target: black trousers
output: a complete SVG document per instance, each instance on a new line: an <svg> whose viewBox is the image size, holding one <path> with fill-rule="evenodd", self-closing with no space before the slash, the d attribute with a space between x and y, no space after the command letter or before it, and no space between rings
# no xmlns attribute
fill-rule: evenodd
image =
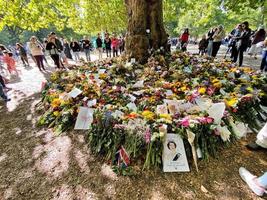
<svg viewBox="0 0 267 200"><path fill-rule="evenodd" d="M53 60L57 68L60 69L61 67L61 63L60 58L58 54L52 54L51 57Z"/></svg>
<svg viewBox="0 0 267 200"><path fill-rule="evenodd" d="M221 45L221 42L213 42L212 56L212 57L216 57Z"/></svg>
<svg viewBox="0 0 267 200"><path fill-rule="evenodd" d="M106 48L106 51L107 57L111 57L111 48Z"/></svg>
<svg viewBox="0 0 267 200"><path fill-rule="evenodd" d="M38 65L39 70L43 70L41 69L45 70L43 62L43 55L36 55L38 56L34 56L34 57L36 61L37 67Z"/></svg>
<svg viewBox="0 0 267 200"><path fill-rule="evenodd" d="M113 49L113 57L119 56L118 55L118 49L114 48Z"/></svg>

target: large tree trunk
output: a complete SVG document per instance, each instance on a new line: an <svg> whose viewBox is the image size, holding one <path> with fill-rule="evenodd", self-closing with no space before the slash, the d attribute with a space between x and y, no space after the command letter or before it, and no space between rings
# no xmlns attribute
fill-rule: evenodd
<svg viewBox="0 0 267 200"><path fill-rule="evenodd" d="M125 0L126 5L128 13L128 26L126 40L126 52L129 57L134 58L139 62L143 63L147 60L148 56L148 52L149 48L158 49L162 47L167 50L167 35L164 28L163 21L163 9L162 0ZM147 30L150 30L150 33L147 33Z"/></svg>

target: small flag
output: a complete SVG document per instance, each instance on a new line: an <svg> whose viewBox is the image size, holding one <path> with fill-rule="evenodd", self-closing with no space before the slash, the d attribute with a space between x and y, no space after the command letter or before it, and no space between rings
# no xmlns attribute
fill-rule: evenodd
<svg viewBox="0 0 267 200"><path fill-rule="evenodd" d="M130 162L130 158L128 154L122 145L120 149L119 150L118 152L117 150L116 157L115 155L117 162L118 166L122 166L126 167L129 166Z"/></svg>

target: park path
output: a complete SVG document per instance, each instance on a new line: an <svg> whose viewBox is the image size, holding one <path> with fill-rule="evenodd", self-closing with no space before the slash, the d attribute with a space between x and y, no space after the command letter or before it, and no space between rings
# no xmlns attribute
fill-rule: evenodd
<svg viewBox="0 0 267 200"><path fill-rule="evenodd" d="M142 200L150 199L154 200L179 199L237 199L257 199L240 179L237 172L240 166L247 167L257 174L261 174L267 167L266 156L265 152L253 153L247 151L244 146L246 140L236 144L219 155L219 159L212 159L208 162L201 162L199 167L201 172L197 173L193 167L192 172L184 174L179 173L173 174L163 173L159 170L146 172L142 172L140 168L135 169L136 175L129 177L118 177L109 166L92 156L86 143L86 132L70 132L59 137L55 137L52 130L40 128L35 124L40 113L35 106L40 100L40 91L42 82L48 78L54 68L48 67L48 72L42 74L31 61L31 68L25 68L20 64L18 68L21 74L21 80L12 80L8 86L14 88L7 94L13 99L6 106L0 101L0 199L31 200L51 199L56 200L79 200L112 199L116 200L135 199ZM189 45L189 51L193 53L197 51L196 47ZM97 55L92 55L93 60L97 59ZM256 67L258 62L253 61ZM51 59L48 64L52 66ZM220 55L224 53L223 48Z"/></svg>

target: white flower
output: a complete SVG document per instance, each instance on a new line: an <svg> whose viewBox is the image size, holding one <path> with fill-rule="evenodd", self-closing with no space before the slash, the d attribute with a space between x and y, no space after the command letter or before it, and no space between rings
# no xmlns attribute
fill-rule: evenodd
<svg viewBox="0 0 267 200"><path fill-rule="evenodd" d="M226 128L228 127L224 126L223 127L219 125L218 124L217 129L220 133L221 139L225 142L230 140L230 138L231 132Z"/></svg>

